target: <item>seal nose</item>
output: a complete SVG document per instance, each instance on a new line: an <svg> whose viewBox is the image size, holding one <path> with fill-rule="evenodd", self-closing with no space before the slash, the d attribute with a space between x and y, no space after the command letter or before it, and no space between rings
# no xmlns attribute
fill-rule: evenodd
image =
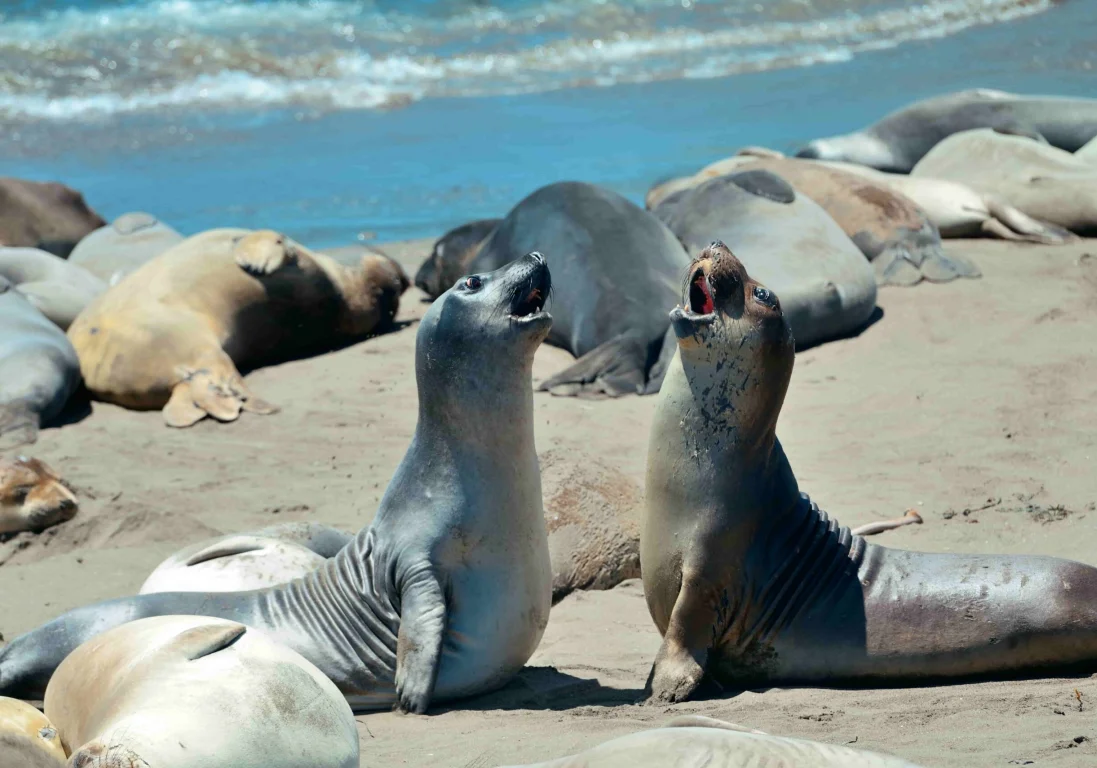
<svg viewBox="0 0 1097 768"><path fill-rule="evenodd" d="M821 154L818 147L814 144L808 144L798 150L795 156L799 158L810 159L821 159Z"/></svg>
<svg viewBox="0 0 1097 768"><path fill-rule="evenodd" d="M529 252L528 257L533 259L537 263L542 266L546 266L547 262L546 258L540 252L534 251L530 253Z"/></svg>

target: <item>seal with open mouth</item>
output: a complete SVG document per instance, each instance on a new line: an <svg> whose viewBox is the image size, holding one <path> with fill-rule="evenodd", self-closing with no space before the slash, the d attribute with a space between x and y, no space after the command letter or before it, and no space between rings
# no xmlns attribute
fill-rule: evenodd
<svg viewBox="0 0 1097 768"><path fill-rule="evenodd" d="M374 521L331 559L310 575L279 587L238 593L154 593L79 608L13 641L0 652L0 694L38 699L54 669L78 644L124 622L157 615L202 615L228 619L262 630L302 655L332 679L357 710L399 707L423 713L431 702L474 695L504 685L536 650L549 618L552 580L533 427L532 363L553 319L543 308L552 284L545 258L534 252L495 272L463 277L430 308L419 325L416 353L419 417L411 445L387 488Z"/></svg>
<svg viewBox="0 0 1097 768"><path fill-rule="evenodd" d="M1097 568L1051 557L913 553L868 544L802 495L775 431L794 362L793 340L778 297L755 280L726 246L713 242L691 267L681 306L671 313L679 349L669 365L652 427L646 481L646 507L641 539L641 563L647 606L664 639L648 682L655 700L680 701L692 695L706 676L720 685L739 689L763 684L859 682L884 684L1072 668L1097 669Z"/></svg>

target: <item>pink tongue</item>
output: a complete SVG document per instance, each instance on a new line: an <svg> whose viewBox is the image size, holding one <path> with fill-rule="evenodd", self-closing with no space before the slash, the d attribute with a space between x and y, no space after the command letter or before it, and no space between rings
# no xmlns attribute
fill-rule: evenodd
<svg viewBox="0 0 1097 768"><path fill-rule="evenodd" d="M704 277L702 276L695 281L695 284L702 293L705 298L701 314L711 314L714 310L714 303L712 299L709 287Z"/></svg>

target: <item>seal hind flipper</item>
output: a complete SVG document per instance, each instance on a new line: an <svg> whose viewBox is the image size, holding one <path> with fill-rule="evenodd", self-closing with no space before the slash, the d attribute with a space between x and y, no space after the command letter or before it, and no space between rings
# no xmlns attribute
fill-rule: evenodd
<svg viewBox="0 0 1097 768"><path fill-rule="evenodd" d="M1003 239L1035 242L1056 245L1076 241L1078 237L1064 228L1034 218L1013 207L988 196L984 200L988 211L993 218L983 222L983 233Z"/></svg>
<svg viewBox="0 0 1097 768"><path fill-rule="evenodd" d="M40 429L39 417L19 402L4 405L0 404L0 449L8 449L17 447L21 445L33 444L37 441Z"/></svg>
<svg viewBox="0 0 1097 768"><path fill-rule="evenodd" d="M538 389L559 396L573 396L594 398L605 397L618 397L628 394L644 394L647 381L647 371L649 367L649 346L636 336L618 336L595 348L579 358L572 366L542 382Z"/></svg>
<svg viewBox="0 0 1097 768"><path fill-rule="evenodd" d="M171 397L163 410L165 422L168 426L179 428L192 426L209 415L221 422L235 421L243 410L262 415L268 415L278 412L278 407L252 395L229 358L225 356L214 368L202 368L186 371L183 379L173 389Z"/></svg>

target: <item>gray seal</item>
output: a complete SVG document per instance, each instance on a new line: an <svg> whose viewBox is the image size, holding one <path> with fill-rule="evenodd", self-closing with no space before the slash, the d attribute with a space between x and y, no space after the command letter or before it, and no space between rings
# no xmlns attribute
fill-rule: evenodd
<svg viewBox="0 0 1097 768"><path fill-rule="evenodd" d="M520 768L695 768L700 765L727 768L798 768L919 768L913 764L897 758L847 747L799 739L774 736L716 719L696 715L675 718L664 726L616 738L574 755Z"/></svg>
<svg viewBox="0 0 1097 768"><path fill-rule="evenodd" d="M420 414L411 444L387 489L373 523L313 574L277 588L237 593L163 593L142 595L80 608L18 638L0 652L0 692L24 699L39 699L52 673L76 645L124 622L157 615L201 615L228 619L262 630L311 661L336 684L356 710L398 707L421 714L432 703L483 693L505 684L533 654L548 622L552 584L533 427L532 365L535 351L547 334L553 318L542 309L550 288L550 273L542 255L531 254L499 270L462 279L431 307L420 324L415 355Z"/></svg>
<svg viewBox="0 0 1097 768"><path fill-rule="evenodd" d="M916 102L889 114L873 125L852 133L812 141L797 152L797 157L856 163L887 171L907 173L937 144L954 133L977 128L992 128L1003 132L1032 138L1070 152L1076 151L1097 135L1097 99L1020 95L988 89L972 89L935 97Z"/></svg>
<svg viewBox="0 0 1097 768"><path fill-rule="evenodd" d="M81 239L69 256L69 261L82 267L109 284L114 285L130 273L183 240L182 235L150 214L142 212L129 212L118 217L109 225L100 228Z"/></svg>
<svg viewBox="0 0 1097 768"><path fill-rule="evenodd" d="M0 275L0 449L36 442L40 426L59 415L80 383L79 363L75 350L61 329L48 319L4 277Z"/></svg>
<svg viewBox="0 0 1097 768"><path fill-rule="evenodd" d="M680 307L672 311L679 348L668 369L652 425L640 556L647 605L664 640L648 682L655 701L683 701L707 678L734 689L775 684L897 684L1080 668L1097 670L1097 568L1051 557L913 553L869 544L830 517L803 495L774 431L795 362L792 337L779 300L755 280L724 245L716 242L691 267Z"/></svg>
<svg viewBox="0 0 1097 768"><path fill-rule="evenodd" d="M553 282L557 289L552 304L554 323L547 341L579 358L572 366L542 382L538 389L565 396L601 397L658 392L667 359L674 349L664 308L674 302L679 276L690 260L671 232L649 213L610 190L579 182L560 182L540 188L518 203L478 248L470 269L485 271L495 269L530 250L541 250L553 256ZM440 254L432 255L444 275L456 267L449 260L460 260L470 250L447 245ZM474 241L480 232L470 231L462 242Z"/></svg>
<svg viewBox="0 0 1097 768"><path fill-rule="evenodd" d="M766 170L748 170L710 179L692 188L668 196L653 211L671 229L691 254L700 253L714 237L726 242L757 278L781 296L798 347L804 347L857 332L869 322L876 307L877 281L873 268L856 245L827 212L780 177ZM663 305L672 306L677 296Z"/></svg>
<svg viewBox="0 0 1097 768"><path fill-rule="evenodd" d="M503 219L484 219L461 225L449 231L435 242L430 254L420 267L415 276L414 283L431 298L435 298L445 291L454 281L467 272L483 244L491 235Z"/></svg>
<svg viewBox="0 0 1097 768"><path fill-rule="evenodd" d="M107 289L106 283L84 269L52 254L38 249L21 247L16 248L0 247L0 275L6 278L37 308L61 329L66 330L87 306Z"/></svg>

